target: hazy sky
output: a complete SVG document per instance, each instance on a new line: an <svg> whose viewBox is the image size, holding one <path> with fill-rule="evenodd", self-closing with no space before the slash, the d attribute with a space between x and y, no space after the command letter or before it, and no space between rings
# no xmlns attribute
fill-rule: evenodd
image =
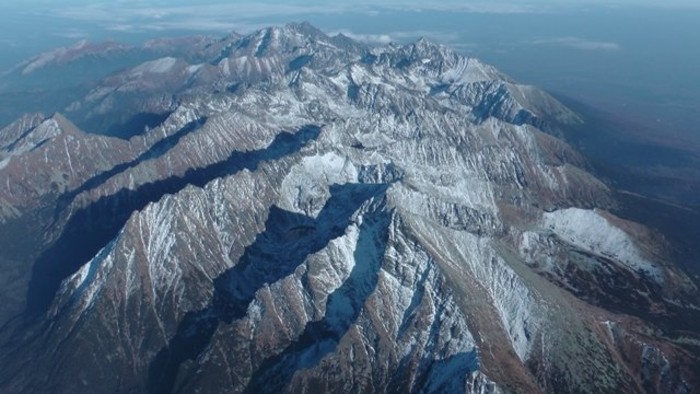
<svg viewBox="0 0 700 394"><path fill-rule="evenodd" d="M593 0L554 1L550 0L503 1L480 1L446 0L428 3L422 0L376 0L334 1L294 0L290 1L266 0L225 1L219 0L188 1L182 0L115 0L111 1L67 0L0 0L0 51L18 47L45 49L57 44L66 45L69 40L140 39L158 32L199 32L219 34L230 31L246 32L275 23L306 20L314 21L345 15L354 15L352 24L340 23L336 26L322 26L331 30L355 33L357 38L380 42L404 38L400 31L381 31L369 36L364 25L371 25L371 20L363 21L362 17L370 18L400 12L413 13L411 20L418 26L426 26L419 14L434 12L453 12L463 14L504 15L520 15L583 11L592 7L608 9L625 8L700 9L700 0L617 0L613 1ZM562 34L552 37L539 37L539 44L556 44L584 49L616 49L615 43L594 40ZM427 34L439 40L458 43L443 34ZM435 32L441 31L438 24L428 30Z"/></svg>
<svg viewBox="0 0 700 394"><path fill-rule="evenodd" d="M696 0L575 0L475 1L451 0L429 3L422 0L358 0L350 2L249 0L241 1L206 0L199 1L169 0L0 0L0 72L41 51L71 44L83 39L94 41L112 40L135 44L154 37L199 34L223 35L233 30L243 33L266 26L294 21L309 21L328 33L342 32L357 39L373 43L406 42L423 36L494 64L517 79L577 98L612 106L635 108L636 112L660 121L677 123L685 112L688 126L694 128L694 108L700 106L700 20L700 1Z"/></svg>
<svg viewBox="0 0 700 394"><path fill-rule="evenodd" d="M140 33L152 31L169 31L176 30L218 32L234 30L245 32L258 28L271 22L283 20L304 20L314 15L364 14L370 17L378 14L401 11L420 12L441 11L488 14L533 14L559 12L567 10L583 10L589 7L636 7L700 9L700 0L616 0L612 1L596 0L573 0L480 1L446 0L435 2L426 2L422 0L385 0L327 1L301 0L255 0L233 1L211 0L115 0L111 1L69 0L1 0L0 5L0 20L4 34L0 38L0 43L9 44L16 32L21 37L26 29L33 29L43 34L73 38L89 38L95 36L95 28L110 32Z"/></svg>
<svg viewBox="0 0 700 394"><path fill-rule="evenodd" d="M614 1L592 0L559 1L545 0L513 1L480 1L446 0L435 2L426 2L422 0L388 0L324 1L295 0L291 1L259 0L232 1L210 0L199 1L169 0L126 0L104 1L74 0L4 0L0 4L5 16L0 19L13 18L17 15L43 17L50 16L58 19L97 24L114 31L124 31L139 28L143 30L167 30L176 28L192 30L229 30L233 28L249 27L244 22L251 22L251 28L255 27L253 21L268 17L285 17L291 19L299 19L311 14L338 14L350 12L372 14L399 10L424 11L446 11L484 13L534 13L553 12L564 9L580 9L593 6L617 7L621 6L700 9L700 2L696 0L618 0Z"/></svg>

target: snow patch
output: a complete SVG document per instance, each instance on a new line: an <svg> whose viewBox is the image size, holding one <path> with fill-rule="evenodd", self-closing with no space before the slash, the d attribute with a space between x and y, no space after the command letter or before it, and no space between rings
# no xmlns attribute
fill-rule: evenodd
<svg viewBox="0 0 700 394"><path fill-rule="evenodd" d="M77 43L70 47L59 48L42 54L38 56L25 67L22 71L22 75L27 75L35 71L44 67L50 63L70 53L79 51L88 46L88 40L79 40Z"/></svg>
<svg viewBox="0 0 700 394"><path fill-rule="evenodd" d="M132 71L134 74L153 73L165 73L171 70L176 63L177 59L170 57L165 57L163 58L147 62L146 62L134 68Z"/></svg>
<svg viewBox="0 0 700 394"><path fill-rule="evenodd" d="M641 252L629 235L611 223L596 211L576 208L567 209L544 213L542 220L545 228L553 232L564 241L590 253L595 254L618 261L632 270L646 273L659 282L663 281L662 269L656 264L643 257Z"/></svg>
<svg viewBox="0 0 700 394"><path fill-rule="evenodd" d="M443 73L441 79L446 82L467 84L472 83L490 81L498 79L498 76L492 67L488 66L476 59L472 58L461 58L461 56L454 66Z"/></svg>
<svg viewBox="0 0 700 394"><path fill-rule="evenodd" d="M204 65L202 64L198 64L196 65L192 65L187 68L187 72L190 74L193 74L200 70Z"/></svg>
<svg viewBox="0 0 700 394"><path fill-rule="evenodd" d="M332 184L342 184L358 181L358 171L350 160L335 153L330 152L324 154L306 157L298 164L293 167L282 183L281 192L282 200L280 204L282 208L292 211L316 216L323 206L329 196L328 186Z"/></svg>

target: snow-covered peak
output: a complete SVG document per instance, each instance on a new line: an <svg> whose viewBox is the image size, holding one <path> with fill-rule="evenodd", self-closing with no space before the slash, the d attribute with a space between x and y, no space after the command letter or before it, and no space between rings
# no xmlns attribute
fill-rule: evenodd
<svg viewBox="0 0 700 394"><path fill-rule="evenodd" d="M411 44L403 45L390 44L385 46L372 48L367 52L371 55L367 63L381 67L390 67L400 72L414 75L425 83L433 85L446 84L468 84L477 82L492 81L510 82L509 78L492 67L483 63L477 59L464 56L457 53L449 48L426 39L422 38Z"/></svg>

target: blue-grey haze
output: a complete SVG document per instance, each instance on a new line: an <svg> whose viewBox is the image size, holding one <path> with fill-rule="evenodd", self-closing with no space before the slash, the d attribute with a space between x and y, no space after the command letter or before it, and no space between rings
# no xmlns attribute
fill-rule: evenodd
<svg viewBox="0 0 700 394"><path fill-rule="evenodd" d="M109 2L28 0L23 2L7 1L0 5L0 69L7 69L27 57L53 47L69 45L81 39L94 41L111 40L134 43L161 36L204 34L222 35L229 30L247 31L267 25L306 20L330 33L342 32L359 39L377 43L406 42L425 36L493 64L516 79L609 111L624 113L665 132L679 133L693 137L700 145L700 131L696 127L695 113L700 103L700 9L691 2L677 1L662 7L656 2L619 1L615 6L597 0L478 3L448 1L427 5L411 0L320 3L309 1L216 2L125 0Z"/></svg>

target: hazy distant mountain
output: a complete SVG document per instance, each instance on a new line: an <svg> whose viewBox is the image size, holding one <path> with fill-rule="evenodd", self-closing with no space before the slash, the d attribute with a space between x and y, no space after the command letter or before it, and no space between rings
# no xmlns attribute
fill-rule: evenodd
<svg viewBox="0 0 700 394"><path fill-rule="evenodd" d="M670 243L656 231L610 213L621 205L614 190L595 177L585 158L557 136L585 120L539 89L515 82L492 67L425 40L408 45L366 46L341 35L330 37L308 24L292 24L240 36L162 44L164 55L93 80L89 89L71 102L64 115L26 115L0 131L0 213L0 301L3 305L0 362L0 390L7 393L272 392L622 392L693 393L699 388L700 299L695 283L673 262ZM32 70L73 70L72 61L58 62L55 56ZM87 134L69 120L103 129Z"/></svg>

